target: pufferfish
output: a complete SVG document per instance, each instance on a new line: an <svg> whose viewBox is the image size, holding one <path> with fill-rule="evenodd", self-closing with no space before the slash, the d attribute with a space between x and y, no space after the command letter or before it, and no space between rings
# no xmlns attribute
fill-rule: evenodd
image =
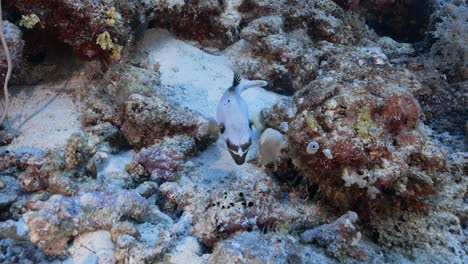
<svg viewBox="0 0 468 264"><path fill-rule="evenodd" d="M249 80L241 79L240 75L236 72L234 75L232 86L227 89L224 93L217 105L217 123L223 139L225 140L228 151L236 163L236 164L241 165L245 162L248 151L252 143L252 136L253 132L252 123L249 118L249 114L247 104L241 96L241 93L246 89L253 87L263 87L267 85L267 82L262 80Z"/></svg>

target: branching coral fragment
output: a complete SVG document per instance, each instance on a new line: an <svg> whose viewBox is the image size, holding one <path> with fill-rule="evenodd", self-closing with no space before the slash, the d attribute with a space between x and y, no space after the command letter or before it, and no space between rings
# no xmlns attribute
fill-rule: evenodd
<svg viewBox="0 0 468 264"><path fill-rule="evenodd" d="M19 24L19 25L28 29L30 29L34 28L35 25L40 22L40 21L39 17L35 14L31 14L26 16L24 15L22 15L22 18Z"/></svg>
<svg viewBox="0 0 468 264"><path fill-rule="evenodd" d="M106 10L106 17L107 17L105 21L107 23L105 24L112 27L113 26L114 26L116 21L117 15L115 7L111 7L107 12Z"/></svg>
<svg viewBox="0 0 468 264"><path fill-rule="evenodd" d="M96 40L96 44L97 44L104 50L112 50L110 49L114 48L114 44L108 31L102 32L104 33L99 34Z"/></svg>

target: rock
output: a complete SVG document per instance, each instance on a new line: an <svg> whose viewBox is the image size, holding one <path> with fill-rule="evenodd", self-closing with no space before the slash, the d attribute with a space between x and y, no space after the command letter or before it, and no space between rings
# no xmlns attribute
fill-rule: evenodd
<svg viewBox="0 0 468 264"><path fill-rule="evenodd" d="M12 195L0 193L0 208L3 210L8 207L14 202L17 200L18 196L16 195Z"/></svg>
<svg viewBox="0 0 468 264"><path fill-rule="evenodd" d="M246 172L232 173L228 178L237 179L227 181L223 188L206 186L206 184L197 184L186 178L185 173L192 177L196 177L193 171L183 171L178 182L167 182L162 184L159 189L163 198L161 208L167 213L179 215L183 212L193 216L193 226L190 231L195 237L208 246L214 246L218 241L228 238L237 233L244 231L261 230L266 232L283 226L286 230L300 228L309 225L319 217L318 212L308 204L304 204L302 200L297 199L290 203L279 202L276 198L282 195L279 187L261 170L253 166Z"/></svg>
<svg viewBox="0 0 468 264"><path fill-rule="evenodd" d="M142 166L146 172L145 174L150 175L152 180L158 183L162 183L166 181L175 181L177 176L177 172L183 169L183 166L186 160L196 152L196 148L194 139L183 135L172 137L165 137L162 142L139 152L135 157L131 165L131 171L136 172L138 171L139 166Z"/></svg>
<svg viewBox="0 0 468 264"><path fill-rule="evenodd" d="M8 220L4 222L0 222L0 238L8 238L16 240L20 240L24 241L28 240L28 228L22 218L18 221Z"/></svg>
<svg viewBox="0 0 468 264"><path fill-rule="evenodd" d="M99 230L92 232L83 234L79 236L74 239L73 245L70 250L72 252L71 254L72 262L78 264L95 263L112 264L117 262L114 256L115 248L111 238L110 232L103 230Z"/></svg>
<svg viewBox="0 0 468 264"><path fill-rule="evenodd" d="M301 241L308 243L316 243L325 248L328 255L338 258L342 255L349 256L353 256L354 258L363 260L367 258L369 254L361 247L358 244L361 238L361 234L356 226L356 222L358 218L357 214L353 212L349 212L342 216L332 223L330 224L323 225L313 229L305 231L301 236Z"/></svg>
<svg viewBox="0 0 468 264"><path fill-rule="evenodd" d="M191 263L198 264L206 263L206 258L201 257L201 247L197 240L193 237L189 236L182 240L174 249L170 254L168 261L170 263L181 263L189 259Z"/></svg>
<svg viewBox="0 0 468 264"><path fill-rule="evenodd" d="M238 36L237 29L241 21L241 17L239 16L235 7L238 2L232 2L222 3L218 1L209 0L205 1L192 2L172 1L163 1L159 2L153 6L154 10L153 21L162 27L168 29L183 38L197 41L205 46L219 48L225 47L233 42Z"/></svg>
<svg viewBox="0 0 468 264"><path fill-rule="evenodd" d="M156 183L149 181L145 181L147 182L144 182L137 187L135 191L143 197L148 198L157 192L158 188L158 186Z"/></svg>
<svg viewBox="0 0 468 264"><path fill-rule="evenodd" d="M161 139L165 136L171 136L177 134L184 134L194 138L197 145L202 149L218 139L218 131L217 126L213 121L209 121L205 119L198 114L186 108L180 108L171 104L160 96L146 96L134 94L126 101L122 109L121 114L122 131L128 142L138 148L151 146Z"/></svg>
<svg viewBox="0 0 468 264"><path fill-rule="evenodd" d="M145 199L135 193L127 191L121 191L112 194L106 193L86 193L81 195L68 198L60 195L54 195L40 207L38 211L29 212L23 215L30 230L30 236L31 242L35 244L48 254L58 254L62 253L66 246L69 239L83 233L102 229L109 230L123 217L130 218L137 218L144 213L148 205Z"/></svg>
<svg viewBox="0 0 468 264"><path fill-rule="evenodd" d="M17 179L13 177L4 175L0 175L0 182L3 183L4 188L0 189L0 221L11 219L17 219L18 215L21 211L22 205L28 200L24 197L25 193L22 190L19 184Z"/></svg>
<svg viewBox="0 0 468 264"><path fill-rule="evenodd" d="M301 245L297 239L289 235L278 233L270 233L264 234L257 232L243 232L237 234L231 238L221 242L216 245L211 255L209 256L208 263L212 264L221 262L230 263L330 263L333 261L318 251Z"/></svg>
<svg viewBox="0 0 468 264"><path fill-rule="evenodd" d="M12 134L2 130L0 132L0 146L4 146L10 144L13 140L14 138Z"/></svg>
<svg viewBox="0 0 468 264"><path fill-rule="evenodd" d="M281 150L287 146L287 142L286 137L276 130L268 128L262 133L260 140L260 148L259 146L261 160L263 165L266 165L280 160Z"/></svg>
<svg viewBox="0 0 468 264"><path fill-rule="evenodd" d="M389 37L381 37L377 42L382 48L383 52L391 59L396 58L403 56L410 56L414 54L415 52L411 44L407 43L401 43L397 42L391 38Z"/></svg>
<svg viewBox="0 0 468 264"><path fill-rule="evenodd" d="M44 155L33 158L28 161L28 165L25 172L21 173L18 179L22 189L28 192L47 190L55 194L72 195L76 193L76 187L73 182L71 182L63 171L64 169L64 162L61 157L53 153L49 153Z"/></svg>

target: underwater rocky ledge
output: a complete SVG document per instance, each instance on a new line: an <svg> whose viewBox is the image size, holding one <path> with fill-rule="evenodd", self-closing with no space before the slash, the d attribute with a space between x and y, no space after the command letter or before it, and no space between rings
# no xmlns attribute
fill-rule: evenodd
<svg viewBox="0 0 468 264"><path fill-rule="evenodd" d="M465 0L334 0L205 0L191 1L169 0L2 0L3 32L11 55L12 74L7 92L0 97L9 99L7 115L0 130L0 263L467 263L468 179L468 102L468 6ZM237 165L231 157L216 120L216 105L233 81L234 70L247 80L266 80L267 86L247 89L242 95L248 107L254 134L245 164ZM8 69L7 53L0 48L0 74L5 77Z"/></svg>

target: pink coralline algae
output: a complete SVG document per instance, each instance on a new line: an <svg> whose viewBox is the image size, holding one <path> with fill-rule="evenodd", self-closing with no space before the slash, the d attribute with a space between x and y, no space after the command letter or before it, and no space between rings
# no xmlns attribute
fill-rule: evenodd
<svg viewBox="0 0 468 264"><path fill-rule="evenodd" d="M165 137L161 143L142 150L137 154L132 164L131 170L136 172L140 171L137 167L142 166L145 172L150 175L152 180L159 182L172 181L176 181L177 172L183 170L183 165L187 158L194 154L196 150L195 142L193 139L186 136L181 135L170 138L171 137Z"/></svg>

